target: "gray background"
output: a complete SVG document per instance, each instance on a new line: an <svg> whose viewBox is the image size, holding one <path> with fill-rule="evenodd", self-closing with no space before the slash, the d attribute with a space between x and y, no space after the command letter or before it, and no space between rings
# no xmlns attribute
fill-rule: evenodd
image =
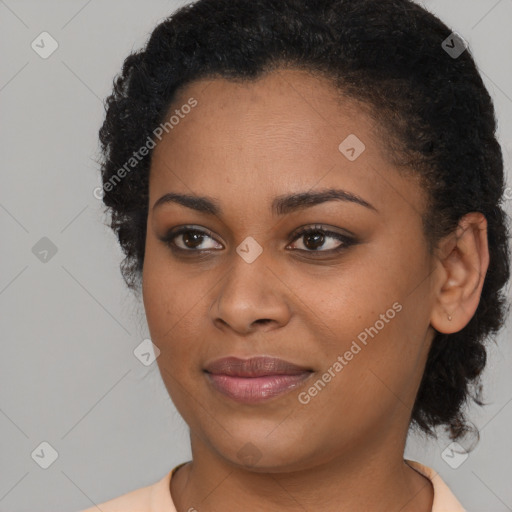
<svg viewBox="0 0 512 512"><path fill-rule="evenodd" d="M103 119L102 99L109 94L113 78L127 54L143 44L155 25L182 3L160 0L143 1L99 0L0 0L0 32L2 55L0 62L1 170L0 202L1 256L0 285L0 331L2 335L0 375L0 512L78 511L161 479L174 465L190 459L187 428L172 405L155 364L145 367L132 351L149 335L142 308L125 288L118 267L122 254L92 191L99 185L97 132ZM488 407L471 407L471 418L481 430L481 443L456 470L442 458L449 441L443 437L424 446L423 439L411 436L405 454L436 469L469 511L499 512L512 510L512 422L511 320L491 348L484 381ZM512 151L512 0L431 0L424 4L468 41L497 108L500 140L504 149L509 180ZM60 46L48 59L42 59L30 46L43 30L49 32ZM41 262L32 249L46 236L58 250ZM39 465L50 462L52 450L40 443L48 442L58 457L46 470ZM512 212L512 198L506 208Z"/></svg>

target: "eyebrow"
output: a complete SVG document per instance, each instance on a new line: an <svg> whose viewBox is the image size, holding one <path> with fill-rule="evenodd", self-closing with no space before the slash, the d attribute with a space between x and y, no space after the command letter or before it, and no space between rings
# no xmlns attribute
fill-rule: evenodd
<svg viewBox="0 0 512 512"><path fill-rule="evenodd" d="M318 191L297 193L289 195L278 196L273 200L272 207L272 212L278 215L284 215L296 211L308 208L329 201L335 200L355 203L365 207L376 212L379 212L373 205L356 195L341 189L326 189ZM210 197L176 193L167 193L156 201L153 207L153 211L158 207L164 204L171 203L176 203L199 212L211 215L222 215L222 209L217 201Z"/></svg>

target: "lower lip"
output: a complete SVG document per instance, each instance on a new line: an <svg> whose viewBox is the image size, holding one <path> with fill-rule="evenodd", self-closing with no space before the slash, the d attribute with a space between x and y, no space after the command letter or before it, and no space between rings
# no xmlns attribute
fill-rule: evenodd
<svg viewBox="0 0 512 512"><path fill-rule="evenodd" d="M248 403L255 403L262 402L283 394L295 388L303 383L313 372L304 372L304 373L293 375L273 375L257 377L238 377L221 374L214 374L206 373L209 380L217 391L239 402Z"/></svg>

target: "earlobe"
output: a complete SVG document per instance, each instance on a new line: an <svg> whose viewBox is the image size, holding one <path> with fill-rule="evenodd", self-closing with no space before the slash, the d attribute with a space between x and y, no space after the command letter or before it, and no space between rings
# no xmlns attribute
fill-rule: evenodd
<svg viewBox="0 0 512 512"><path fill-rule="evenodd" d="M487 230L487 222L485 216L478 212L471 212L461 219L455 232L441 241L437 264L439 278L436 283L435 292L436 296L431 315L431 324L437 331L448 334L460 331L467 325L473 316L478 306L489 262Z"/></svg>

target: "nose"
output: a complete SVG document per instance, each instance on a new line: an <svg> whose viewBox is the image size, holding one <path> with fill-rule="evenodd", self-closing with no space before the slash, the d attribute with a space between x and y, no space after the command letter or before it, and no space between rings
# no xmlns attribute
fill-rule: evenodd
<svg viewBox="0 0 512 512"><path fill-rule="evenodd" d="M222 281L220 286L217 290L215 298L210 309L211 318L218 329L230 329L241 335L245 335L257 331L267 331L282 327L289 322L290 314L289 299L287 293L289 288L267 264L262 257L251 263L247 263L239 257Z"/></svg>

